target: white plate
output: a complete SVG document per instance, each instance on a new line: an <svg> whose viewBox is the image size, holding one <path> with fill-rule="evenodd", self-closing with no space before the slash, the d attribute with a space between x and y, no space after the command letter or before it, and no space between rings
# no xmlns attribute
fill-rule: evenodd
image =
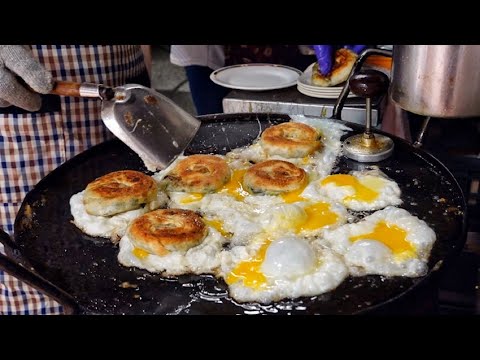
<svg viewBox="0 0 480 360"><path fill-rule="evenodd" d="M211 73L210 78L213 82L225 87L234 89L258 91L278 89L289 87L295 85L302 72L298 69L282 65L258 63L244 64L225 67L217 70Z"/></svg>
<svg viewBox="0 0 480 360"><path fill-rule="evenodd" d="M307 86L300 84L302 83L297 83L297 85L298 87L312 92L330 94L339 94L342 92L343 88L341 87L334 89L326 90L326 89L322 87L312 86Z"/></svg>
<svg viewBox="0 0 480 360"><path fill-rule="evenodd" d="M331 99L336 99L339 97L340 93L336 94L337 93L330 94L332 93L320 93L303 88L297 85L297 90L305 95L318 98ZM346 97L348 98L355 97L355 95L351 93Z"/></svg>

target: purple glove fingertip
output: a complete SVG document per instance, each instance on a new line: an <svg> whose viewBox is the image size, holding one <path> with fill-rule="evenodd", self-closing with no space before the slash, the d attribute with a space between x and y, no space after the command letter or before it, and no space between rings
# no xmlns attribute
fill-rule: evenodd
<svg viewBox="0 0 480 360"><path fill-rule="evenodd" d="M332 45L313 45L314 50L317 58L318 64L318 68L321 74L325 76L325 75L329 74L332 69L333 65L333 58L334 50Z"/></svg>
<svg viewBox="0 0 480 360"><path fill-rule="evenodd" d="M366 47L367 49L367 45L345 45L345 49L346 48L358 54L364 50Z"/></svg>

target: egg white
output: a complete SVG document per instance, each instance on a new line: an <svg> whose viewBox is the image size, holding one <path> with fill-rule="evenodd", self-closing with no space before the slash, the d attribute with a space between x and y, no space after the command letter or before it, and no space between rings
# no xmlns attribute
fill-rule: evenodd
<svg viewBox="0 0 480 360"><path fill-rule="evenodd" d="M156 199L138 209L128 211L108 217L88 214L85 209L83 201L85 190L84 190L70 197L70 210L73 217L73 223L83 232L91 236L109 238L113 241L118 241L124 234L129 223L134 219L150 211L166 206L168 198L164 192L158 191Z"/></svg>
<svg viewBox="0 0 480 360"><path fill-rule="evenodd" d="M316 182L319 193L324 195L333 200L341 203L349 209L356 211L366 211L379 210L389 206L396 206L402 204L401 191L397 183L389 178L377 168L367 170L353 171L349 174L358 180L364 186L379 194L374 200L369 201L365 201L357 199L350 199L348 198L356 194L355 188L349 185L344 186L340 186L332 182L326 184L322 184L322 179Z"/></svg>
<svg viewBox="0 0 480 360"><path fill-rule="evenodd" d="M339 254L343 255L346 263L352 275L359 276L369 274L392 276L416 277L425 275L428 270L427 265L431 250L436 240L435 232L428 226L426 222L411 214L406 210L392 206L375 212L357 223L348 224L331 231L326 231L323 238L316 242L326 245ZM383 243L373 239L364 239L353 241L349 238L372 233L377 224L382 221L390 226L394 225L406 232L405 240L412 246L413 252L405 255L399 254L395 255L393 251Z"/></svg>
<svg viewBox="0 0 480 360"><path fill-rule="evenodd" d="M224 194L208 194L200 201L200 210L204 217L220 221L224 230L231 234L230 241L232 245L242 245L248 243L254 236L263 232L263 228L258 219L259 215L268 209L272 204L279 203L279 199L273 196L265 198L264 203L258 206L247 201L237 201L234 197Z"/></svg>
<svg viewBox="0 0 480 360"><path fill-rule="evenodd" d="M128 233L123 236L119 244L119 249L118 260L123 266L141 268L153 273L160 273L165 276L175 276L185 274L202 274L215 273L216 269L220 266L220 255L225 238L220 235L220 233L213 228L209 227L209 232L205 239L198 245L189 249L185 252L171 252L164 256L160 256L152 254L146 254L141 257L137 256L134 252L135 248L130 239Z"/></svg>
<svg viewBox="0 0 480 360"><path fill-rule="evenodd" d="M334 289L348 276L348 270L341 258L333 252L316 243L310 243L301 237L289 236L283 236L269 244L259 270L266 280L261 287L247 286L242 279L234 282L229 281L231 274L238 265L255 257L264 243L266 238L258 239L248 246L242 246L234 247L231 251L222 253L220 274L226 281L229 287L229 295L238 302L256 302L266 304L288 298L292 299L303 296L315 296Z"/></svg>
<svg viewBox="0 0 480 360"><path fill-rule="evenodd" d="M195 211L199 210L201 206L201 202L204 196L205 195L199 194L193 194L185 192L171 191L167 192L169 198L168 205L169 208L173 208L184 209Z"/></svg>
<svg viewBox="0 0 480 360"><path fill-rule="evenodd" d="M157 172L152 175L152 178L160 185L164 177L170 173L176 166L180 161L187 157L183 154L185 153L181 153L171 164L164 169Z"/></svg>

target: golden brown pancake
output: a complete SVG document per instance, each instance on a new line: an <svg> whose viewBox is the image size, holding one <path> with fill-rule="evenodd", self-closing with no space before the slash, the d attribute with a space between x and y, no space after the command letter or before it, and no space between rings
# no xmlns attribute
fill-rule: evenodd
<svg viewBox="0 0 480 360"><path fill-rule="evenodd" d="M306 180L306 172L302 169L289 162L280 160L268 160L251 166L244 175L243 185L252 192L256 193L261 192L267 194L277 194L279 193L293 191L300 188Z"/></svg>
<svg viewBox="0 0 480 360"><path fill-rule="evenodd" d="M356 60L358 56L354 52L350 50L345 48L340 49L336 50L335 57L335 61L333 65L332 69L330 73L324 76L318 70L318 62L313 65L312 71L312 75L311 80L314 85L325 87L337 85L346 81Z"/></svg>
<svg viewBox="0 0 480 360"><path fill-rule="evenodd" d="M177 191L197 193L207 193L216 191L229 181L231 173L227 163L224 159L214 155L191 155L180 161L174 168L164 179L168 190L171 191Z"/></svg>
<svg viewBox="0 0 480 360"><path fill-rule="evenodd" d="M321 148L322 145L320 141L318 132L312 127L302 123L290 122L272 126L264 130L261 136L261 147L270 155L277 155L288 158L297 158L306 156Z"/></svg>
<svg viewBox="0 0 480 360"><path fill-rule="evenodd" d="M130 170L123 170L110 173L99 178L88 184L85 190L83 201L86 212L92 215L103 216L109 216L139 208L145 204L154 200L157 195L157 185L153 178L141 172Z"/></svg>
<svg viewBox="0 0 480 360"><path fill-rule="evenodd" d="M200 215L190 210L176 209L160 209L145 214L133 221L129 227L127 233L134 246L152 254L163 256L172 251L179 251L184 252L200 243L206 237L208 230Z"/></svg>

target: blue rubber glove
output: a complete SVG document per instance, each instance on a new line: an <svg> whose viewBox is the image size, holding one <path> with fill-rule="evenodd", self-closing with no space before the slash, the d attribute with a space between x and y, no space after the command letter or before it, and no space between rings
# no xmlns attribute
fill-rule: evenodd
<svg viewBox="0 0 480 360"><path fill-rule="evenodd" d="M319 72L323 75L328 74L331 70L333 66L334 50L333 45L312 45L315 52L316 58L317 56L318 66Z"/></svg>
<svg viewBox="0 0 480 360"><path fill-rule="evenodd" d="M368 45L344 45L344 47L356 53L357 55L364 50L367 46Z"/></svg>
<svg viewBox="0 0 480 360"><path fill-rule="evenodd" d="M335 50L336 50L336 45L312 45L315 52L317 59L320 73L325 76L330 73L333 67ZM344 45L340 47L344 47L358 54L362 51L368 46L365 45Z"/></svg>

